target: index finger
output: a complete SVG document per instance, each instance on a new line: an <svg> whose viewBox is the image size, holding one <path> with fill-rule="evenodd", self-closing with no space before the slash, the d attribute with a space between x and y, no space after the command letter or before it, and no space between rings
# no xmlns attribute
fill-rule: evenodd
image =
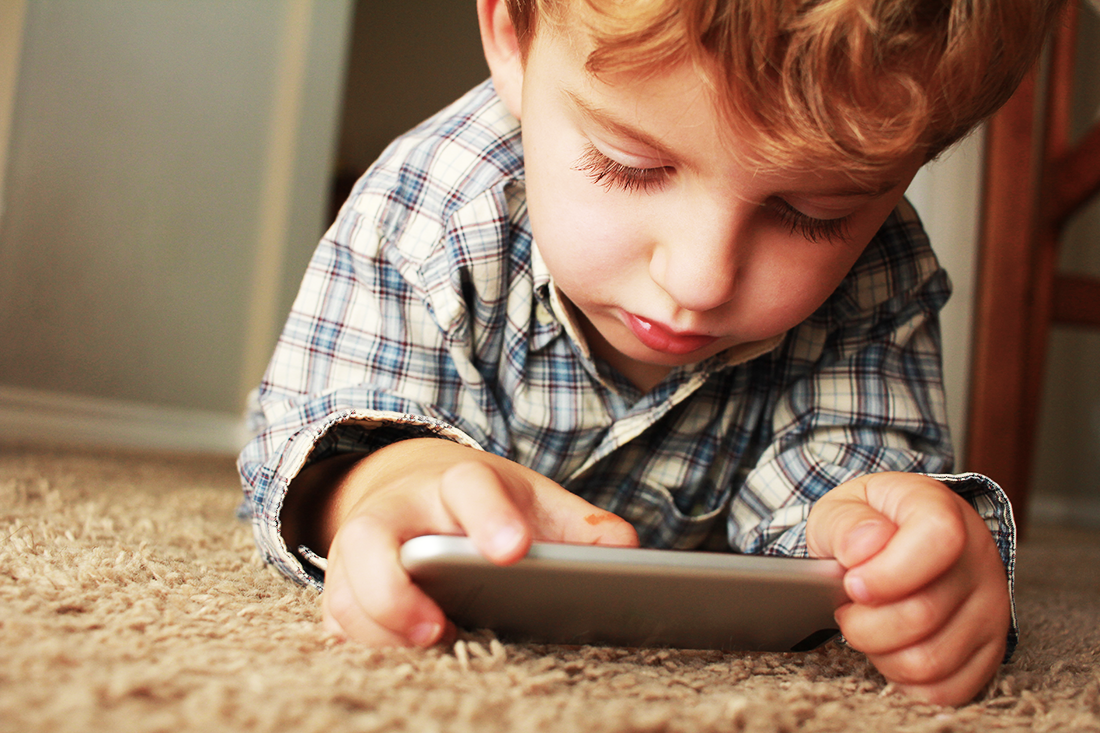
<svg viewBox="0 0 1100 733"><path fill-rule="evenodd" d="M482 462L470 461L456 464L445 471L440 480L440 497L444 507L472 540L480 553L494 563L504 565L516 562L526 554L532 541L532 531L527 518L497 471Z"/></svg>
<svg viewBox="0 0 1100 733"><path fill-rule="evenodd" d="M515 562L526 554L533 539L590 544L637 545L637 537L633 527L615 514L598 508L552 481L526 468L504 460L486 456L480 461L465 462L449 468L440 481L440 493L445 508L487 558L500 564Z"/></svg>

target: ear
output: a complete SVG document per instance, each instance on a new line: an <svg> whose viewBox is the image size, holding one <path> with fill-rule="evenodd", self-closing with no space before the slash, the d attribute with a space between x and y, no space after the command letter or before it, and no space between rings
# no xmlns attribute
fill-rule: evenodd
<svg viewBox="0 0 1100 733"><path fill-rule="evenodd" d="M477 8L482 45L496 91L511 113L519 120L522 104L522 86L524 69L523 60L515 30L503 0L477 0Z"/></svg>

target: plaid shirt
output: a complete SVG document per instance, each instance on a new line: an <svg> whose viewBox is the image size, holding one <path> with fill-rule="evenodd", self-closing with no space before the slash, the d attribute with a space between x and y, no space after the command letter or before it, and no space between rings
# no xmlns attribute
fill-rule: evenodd
<svg viewBox="0 0 1100 733"><path fill-rule="evenodd" d="M431 435L480 448L524 464L635 525L643 545L668 548L729 547L749 554L806 555L805 522L813 502L842 481L870 472L901 471L939 474L950 470L953 461L943 393L937 314L951 290L913 210L905 202L890 216L834 295L806 321L772 342L746 345L673 372L646 395L591 356L533 243L526 208L520 129L487 82L394 143L358 183L312 260L259 392L259 433L239 458L245 493L262 555L293 578L319 586L323 575L281 540L279 515L288 484L306 464L343 452L368 452L402 438ZM1011 511L1000 490L983 476L940 477L973 504L987 521L1011 576L1015 543Z"/></svg>

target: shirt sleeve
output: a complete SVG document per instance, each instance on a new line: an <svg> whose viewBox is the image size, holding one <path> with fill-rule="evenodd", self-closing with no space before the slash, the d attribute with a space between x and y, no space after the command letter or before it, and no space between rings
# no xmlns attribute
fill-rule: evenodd
<svg viewBox="0 0 1100 733"><path fill-rule="evenodd" d="M369 453L397 440L427 436L450 439L479 449L487 427L479 423L479 405L469 405L470 392L461 388L463 363L452 358L452 352L461 350L431 307L431 297L420 291L419 262L411 262L380 236L377 217L348 206L317 247L258 392L258 435L244 448L238 462L245 496L244 508L251 519L257 545L265 561L299 582L320 587L323 575L299 548L287 548L281 535L281 510L290 483L308 464L345 452ZM461 320L461 313L449 313L448 317Z"/></svg>

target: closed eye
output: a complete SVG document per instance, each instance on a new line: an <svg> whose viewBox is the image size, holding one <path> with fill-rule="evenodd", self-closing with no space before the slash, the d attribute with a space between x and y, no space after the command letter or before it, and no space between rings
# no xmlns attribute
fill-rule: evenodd
<svg viewBox="0 0 1100 733"><path fill-rule="evenodd" d="M641 168L628 166L611 159L589 144L573 169L585 173L593 183L601 185L608 190L618 188L629 193L637 191L646 192L660 188L668 181L673 169L667 166Z"/></svg>
<svg viewBox="0 0 1100 733"><path fill-rule="evenodd" d="M770 205L772 210L782 224L786 226L792 235L797 235L812 242L824 241L828 242L845 241L848 236L848 227L851 219L851 215L830 219L824 219L812 217L798 210L782 199L772 199Z"/></svg>

